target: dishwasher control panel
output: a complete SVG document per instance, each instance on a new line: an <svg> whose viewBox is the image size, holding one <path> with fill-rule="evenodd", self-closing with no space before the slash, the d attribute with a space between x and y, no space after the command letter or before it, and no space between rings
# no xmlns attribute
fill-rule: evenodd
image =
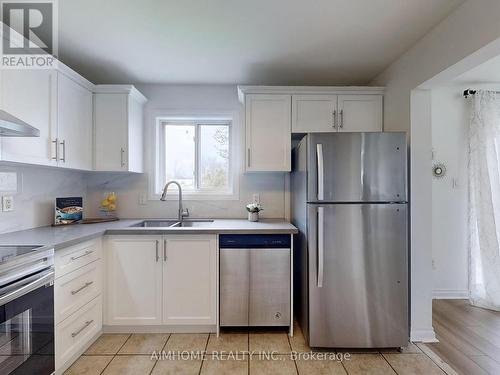
<svg viewBox="0 0 500 375"><path fill-rule="evenodd" d="M291 248L291 236L288 234L258 234L260 235L252 234L230 234L226 235L220 235L219 240L219 248L224 248Z"/></svg>

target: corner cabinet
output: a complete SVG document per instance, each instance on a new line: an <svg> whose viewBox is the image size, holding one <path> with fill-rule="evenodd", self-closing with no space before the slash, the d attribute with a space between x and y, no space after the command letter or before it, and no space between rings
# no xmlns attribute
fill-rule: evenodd
<svg viewBox="0 0 500 375"><path fill-rule="evenodd" d="M291 95L284 95L272 94L268 95L256 94L247 94L245 100L246 158L246 172L277 171L287 172L291 171Z"/></svg>
<svg viewBox="0 0 500 375"><path fill-rule="evenodd" d="M96 85L94 97L95 149L95 160L94 169L98 171L119 171L143 173L143 107L147 100L137 89L130 85Z"/></svg>
<svg viewBox="0 0 500 375"><path fill-rule="evenodd" d="M104 323L109 326L152 325L178 326L183 325L216 325L217 267L217 235L194 235L174 235L158 236L140 235L108 236L105 242L107 266Z"/></svg>

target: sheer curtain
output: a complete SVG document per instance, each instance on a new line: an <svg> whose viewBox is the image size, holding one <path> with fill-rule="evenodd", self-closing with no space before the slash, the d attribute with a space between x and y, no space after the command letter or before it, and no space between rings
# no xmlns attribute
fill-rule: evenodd
<svg viewBox="0 0 500 375"><path fill-rule="evenodd" d="M468 175L469 185L469 226L470 278L469 283L471 304L489 309L500 310L500 172L499 163L500 143L499 139L500 131L500 95L490 91L477 91L474 97L469 133Z"/></svg>

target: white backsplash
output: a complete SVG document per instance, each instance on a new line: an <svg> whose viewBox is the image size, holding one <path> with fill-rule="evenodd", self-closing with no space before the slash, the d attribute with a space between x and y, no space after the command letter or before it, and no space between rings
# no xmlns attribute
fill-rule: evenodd
<svg viewBox="0 0 500 375"><path fill-rule="evenodd" d="M8 193L0 192L0 195L12 195L14 198L14 211L8 212L0 212L0 233L4 233L52 224L54 215L54 202L56 197L75 196L82 196L84 199L84 207L86 203L86 197L87 185L85 177L86 173L53 168L29 166L0 166L0 172L16 172L18 176L18 188L16 193Z"/></svg>

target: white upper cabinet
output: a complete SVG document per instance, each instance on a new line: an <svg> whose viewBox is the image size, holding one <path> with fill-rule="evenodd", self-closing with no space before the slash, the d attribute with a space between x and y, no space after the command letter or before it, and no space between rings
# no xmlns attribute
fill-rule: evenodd
<svg viewBox="0 0 500 375"><path fill-rule="evenodd" d="M146 99L140 92L130 85L98 85L95 90L94 99L95 143L95 170L102 171L114 171L143 172L143 109Z"/></svg>
<svg viewBox="0 0 500 375"><path fill-rule="evenodd" d="M339 118L338 127L339 131L350 132L381 132L383 129L383 99L382 95L338 95L338 112Z"/></svg>
<svg viewBox="0 0 500 375"><path fill-rule="evenodd" d="M336 131L337 119L337 95L292 95L292 132L297 133L322 132L327 132Z"/></svg>
<svg viewBox="0 0 500 375"><path fill-rule="evenodd" d="M292 99L292 133L334 132L379 132L383 130L383 99L382 95L359 95L355 94L343 95L331 95L324 94L320 95L294 95Z"/></svg>
<svg viewBox="0 0 500 375"><path fill-rule="evenodd" d="M93 127L93 94L90 88L84 86L70 77L63 73L58 72L57 81L57 118L58 130L57 134L58 150L58 158L59 166L84 170L91 170L93 159L92 155Z"/></svg>
<svg viewBox="0 0 500 375"><path fill-rule="evenodd" d="M1 160L7 161L41 165L57 165L55 155L57 131L55 116L56 72L52 70L38 69L32 70L0 70L0 108L5 111L17 117L40 131L40 137L1 137Z"/></svg>
<svg viewBox="0 0 500 375"><path fill-rule="evenodd" d="M291 171L291 95L286 95L272 94L268 95L256 94L249 94L245 96L245 104L246 114L245 118L246 140L246 172L263 171Z"/></svg>

